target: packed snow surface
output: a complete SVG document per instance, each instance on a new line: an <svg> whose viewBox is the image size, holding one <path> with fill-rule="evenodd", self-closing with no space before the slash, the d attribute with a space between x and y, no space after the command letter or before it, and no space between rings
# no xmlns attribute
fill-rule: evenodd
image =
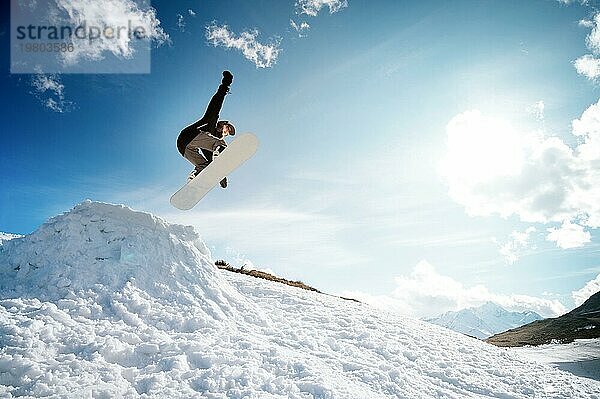
<svg viewBox="0 0 600 399"><path fill-rule="evenodd" d="M600 338L579 340L566 344L551 344L536 346L517 347L509 349L527 358L543 363L550 364L562 370L565 370L580 376L600 380Z"/></svg>
<svg viewBox="0 0 600 399"><path fill-rule="evenodd" d="M90 397L317 398L468 398L485 397L516 398L600 398L600 384L524 358L509 351L421 321L375 310L371 306L216 269L206 246L193 228L169 224L159 218L124 207L87 201L47 222L31 235L6 241L0 246L0 399L21 396Z"/></svg>
<svg viewBox="0 0 600 399"><path fill-rule="evenodd" d="M519 312L509 311L492 302L488 302L480 306L464 309L457 311L449 311L437 317L426 319L428 322L442 326L461 333L481 339L487 338L495 334L499 333L542 319L540 315L532 311Z"/></svg>

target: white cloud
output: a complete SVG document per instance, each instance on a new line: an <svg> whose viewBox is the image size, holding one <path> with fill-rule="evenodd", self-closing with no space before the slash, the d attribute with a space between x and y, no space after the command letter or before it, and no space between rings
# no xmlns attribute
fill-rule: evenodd
<svg viewBox="0 0 600 399"><path fill-rule="evenodd" d="M557 0L559 3L566 4L578 3L584 5L588 4L589 0Z"/></svg>
<svg viewBox="0 0 600 399"><path fill-rule="evenodd" d="M214 22L206 28L206 37L210 44L214 46L222 46L228 48L233 48L241 51L245 58L253 62L257 68L268 68L273 66L276 62L281 49L281 38L271 39L269 44L258 43L257 38L260 33L256 30L251 30L245 31L238 35L230 31L229 27L226 25L219 26ZM348 0L299 0L295 3L297 10L297 14L305 14L311 16L316 16L323 7L328 7L330 14L337 12L348 6ZM298 33L299 37L304 37L306 32L311 26L306 22L297 23L295 20L290 20L291 27Z"/></svg>
<svg viewBox="0 0 600 399"><path fill-rule="evenodd" d="M344 8L348 6L348 0L297 0L296 6L298 9L298 14L305 14L311 16L316 16L323 7L327 6L329 9L329 13L332 14L339 11Z"/></svg>
<svg viewBox="0 0 600 399"><path fill-rule="evenodd" d="M177 25L179 29L181 32L185 32L185 25L186 27L185 21L183 15L179 14L177 14Z"/></svg>
<svg viewBox="0 0 600 399"><path fill-rule="evenodd" d="M156 10L151 7L141 8L134 0L104 0L100 2L93 0L55 0L57 7L54 17L54 23L65 23L72 26L77 26L84 21L88 27L114 27L116 31L118 27L126 27L131 26L143 28L147 38L160 45L169 40L169 36L164 32L156 15ZM127 34L122 33L117 36L115 31L112 40L102 35L97 40L80 39L72 38L75 42L74 51L62 53L64 62L69 65L75 64L81 60L102 60L107 52L118 57L131 58L134 53L134 38Z"/></svg>
<svg viewBox="0 0 600 399"><path fill-rule="evenodd" d="M581 57L574 61L574 65L578 73L586 77L591 80L596 79L600 74L600 59L588 54Z"/></svg>
<svg viewBox="0 0 600 399"><path fill-rule="evenodd" d="M47 108L59 113L63 113L70 110L72 103L65 100L64 87L59 74L45 74L40 72L31 76L31 84L35 91L33 93L42 103Z"/></svg>
<svg viewBox="0 0 600 399"><path fill-rule="evenodd" d="M583 75L592 80L597 79L600 75L600 59L596 57L600 55L600 13L598 13L590 20L581 20L578 25L582 26L592 28L586 39L586 44L588 48L592 53L583 56L574 61L574 65L578 73Z"/></svg>
<svg viewBox="0 0 600 399"><path fill-rule="evenodd" d="M532 233L536 232L536 228L532 226L521 232L517 231L513 231L510 236L510 239L505 243L500 245L499 251L501 255L503 255L508 263L513 264L518 261L521 253L530 246L530 237Z"/></svg>
<svg viewBox="0 0 600 399"><path fill-rule="evenodd" d="M37 0L21 0L19 3L20 6L24 6L27 7L31 10L33 10L37 9L38 4Z"/></svg>
<svg viewBox="0 0 600 399"><path fill-rule="evenodd" d="M529 53L529 51L526 47L525 43L522 40L520 43L520 50L523 54L528 55Z"/></svg>
<svg viewBox="0 0 600 399"><path fill-rule="evenodd" d="M238 36L231 32L227 25L218 26L214 23L206 27L206 37L210 44L216 47L221 46L228 48L233 48L241 51L244 57L254 63L257 68L268 68L274 65L281 50L279 46L279 39L273 40L271 44L262 44L257 41L259 33L255 30L243 32Z"/></svg>
<svg viewBox="0 0 600 399"><path fill-rule="evenodd" d="M591 241L591 235L587 230L586 232L582 226L568 222L564 222L560 228L550 228L546 230L550 233L547 236L548 241L556 242L557 247L564 249L567 249L580 247Z"/></svg>
<svg viewBox="0 0 600 399"><path fill-rule="evenodd" d="M533 105L533 112L537 120L542 121L544 120L545 116L544 111L545 113L545 105L544 101L540 100Z"/></svg>
<svg viewBox="0 0 600 399"><path fill-rule="evenodd" d="M343 296L355 298L378 307L417 317L432 317L450 310L458 310L473 306L478 306L488 301L496 303L507 309L517 311L533 310L545 316L557 316L567 311L559 301L523 295L507 295L491 293L484 285L478 285L466 287L460 282L450 277L438 273L433 266L426 261L420 261L409 276L399 276L395 278L396 287L391 294L376 296L361 292L343 292Z"/></svg>
<svg viewBox="0 0 600 399"><path fill-rule="evenodd" d="M463 205L470 216L487 216L495 214L505 217L516 215L524 222L548 224L559 223L569 228L569 239L577 237L579 242L583 242L588 233L568 223L590 229L600 227L600 131L600 102L589 107L578 120L573 121L573 133L579 142L573 149L556 137L548 137L539 132L521 133L503 120L483 116L479 111L468 111L454 117L447 125L448 140L446 157L441 164L441 172L445 177L449 187L449 195L458 203ZM566 238L566 230L560 229L548 236L560 246L575 242Z"/></svg>
<svg viewBox="0 0 600 399"><path fill-rule="evenodd" d="M580 143L577 148L577 152L582 159L587 162L596 163L600 160L600 101L597 103L592 105L586 109L580 118L573 121L572 124L573 134L579 139ZM600 220L597 220L593 223L600 225Z"/></svg>
<svg viewBox="0 0 600 399"><path fill-rule="evenodd" d="M301 24L296 23L294 20L290 19L290 24L293 29L298 33L299 37L304 37L304 32L306 32L310 27L309 23L304 22L299 23Z"/></svg>
<svg viewBox="0 0 600 399"><path fill-rule="evenodd" d="M177 14L177 26L181 32L185 32L186 24L184 15L180 14ZM187 14L192 17L196 17L196 13L191 9L187 9Z"/></svg>
<svg viewBox="0 0 600 399"><path fill-rule="evenodd" d="M594 294L600 291L600 273L596 278L588 282L584 287L579 290L572 292L572 296L575 302L576 307L582 304L590 297Z"/></svg>

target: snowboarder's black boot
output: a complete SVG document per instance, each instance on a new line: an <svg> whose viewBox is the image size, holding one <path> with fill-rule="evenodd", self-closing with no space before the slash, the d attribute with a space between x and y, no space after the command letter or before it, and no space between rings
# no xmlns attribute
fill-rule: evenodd
<svg viewBox="0 0 600 399"><path fill-rule="evenodd" d="M230 71L224 71L223 74L222 84L226 86L230 86L232 84L233 80L233 76Z"/></svg>
<svg viewBox="0 0 600 399"><path fill-rule="evenodd" d="M188 183L194 179L194 178L201 172L196 169L194 169L188 176L187 181Z"/></svg>

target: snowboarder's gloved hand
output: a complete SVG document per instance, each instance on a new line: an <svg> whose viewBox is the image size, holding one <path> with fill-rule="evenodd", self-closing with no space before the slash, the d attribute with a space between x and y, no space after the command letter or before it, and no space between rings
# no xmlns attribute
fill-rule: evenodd
<svg viewBox="0 0 600 399"><path fill-rule="evenodd" d="M222 151L227 147L223 146L218 146L213 152L213 157L215 157L219 156Z"/></svg>
<svg viewBox="0 0 600 399"><path fill-rule="evenodd" d="M228 71L224 71L223 74L222 84L228 86L229 86L232 84L233 80L233 75Z"/></svg>

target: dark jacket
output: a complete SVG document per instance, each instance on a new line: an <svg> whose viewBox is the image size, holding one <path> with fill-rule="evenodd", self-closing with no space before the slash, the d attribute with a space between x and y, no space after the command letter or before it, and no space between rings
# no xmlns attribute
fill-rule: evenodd
<svg viewBox="0 0 600 399"><path fill-rule="evenodd" d="M219 118L219 114L226 96L229 90L228 86L221 84L216 92L211 99L203 117L199 120L183 129L180 133L177 139L177 147L180 153L183 155L185 151L185 147L202 131L207 132L216 137L222 138L222 134L217 133L217 123Z"/></svg>

